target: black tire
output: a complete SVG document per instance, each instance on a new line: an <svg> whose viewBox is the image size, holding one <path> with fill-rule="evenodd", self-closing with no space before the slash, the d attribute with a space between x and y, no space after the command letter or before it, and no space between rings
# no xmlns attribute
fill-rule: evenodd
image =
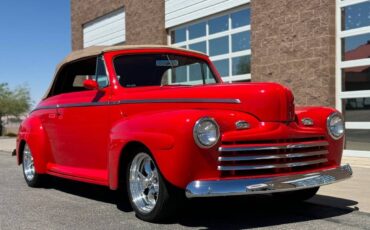
<svg viewBox="0 0 370 230"><path fill-rule="evenodd" d="M130 203L137 217L142 220L150 222L158 222L162 221L167 220L171 217L176 213L178 208L182 206L182 202L181 201L185 200L185 194L183 190L175 188L166 181L161 174L153 158L147 149L141 149L134 154L133 154L127 167L126 168L126 185L128 197ZM154 166L157 170L159 190L157 197L156 202L154 206L151 210L147 211L143 211L142 207L140 208L137 202L134 202L134 197L133 193L135 193L134 189L130 187L130 179L133 173L130 173L130 169L133 170L137 166L133 166L134 163L136 165L136 160L138 156L150 157ZM146 193L145 191L140 194Z"/></svg>
<svg viewBox="0 0 370 230"><path fill-rule="evenodd" d="M298 202L310 199L311 198L316 195L320 187L315 187L313 188L306 189L300 190L287 192L277 193L273 193L273 196L278 199L280 199L285 202Z"/></svg>
<svg viewBox="0 0 370 230"><path fill-rule="evenodd" d="M34 167L34 162L31 150L27 144L25 144L22 151L22 170L24 178L26 182L29 187L41 187L43 184L44 179L44 175L37 173ZM29 165L32 164L32 166Z"/></svg>

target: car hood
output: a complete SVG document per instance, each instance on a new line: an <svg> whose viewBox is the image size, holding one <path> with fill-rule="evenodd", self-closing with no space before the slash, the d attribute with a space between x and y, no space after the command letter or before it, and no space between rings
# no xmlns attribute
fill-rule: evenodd
<svg viewBox="0 0 370 230"><path fill-rule="evenodd" d="M294 120L294 99L290 90L280 84L274 83L240 83L228 84L217 84L194 86L174 86L125 88L121 92L123 93L116 96L123 102L133 103L137 102L144 103L168 103L187 104L189 108L231 109L244 112L252 115L261 121L289 121Z"/></svg>

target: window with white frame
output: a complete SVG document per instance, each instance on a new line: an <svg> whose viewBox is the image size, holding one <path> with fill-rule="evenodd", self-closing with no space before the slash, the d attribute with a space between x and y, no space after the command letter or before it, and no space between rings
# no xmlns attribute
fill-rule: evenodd
<svg viewBox="0 0 370 230"><path fill-rule="evenodd" d="M204 19L174 28L170 29L170 44L176 46L199 51L208 54L213 62L224 81L248 81L252 78L250 73L251 67L250 30L250 8L241 8L220 14ZM190 76L185 81L191 81Z"/></svg>
<svg viewBox="0 0 370 230"><path fill-rule="evenodd" d="M366 0L337 0L337 14L336 18L337 30L337 58L336 85L337 99L336 104L338 109L343 113L346 123L346 134L345 153L349 154L370 156L370 1Z"/></svg>

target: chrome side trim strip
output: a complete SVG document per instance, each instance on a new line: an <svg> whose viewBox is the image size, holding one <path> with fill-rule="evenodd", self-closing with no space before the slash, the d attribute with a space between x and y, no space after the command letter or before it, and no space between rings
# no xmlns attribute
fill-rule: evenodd
<svg viewBox="0 0 370 230"><path fill-rule="evenodd" d="M114 105L127 104L134 104L157 103L218 103L235 104L239 104L241 103L240 99L234 99L212 98L172 98L174 99L168 98L170 99L130 99L117 101L97 102L78 103L62 104L46 106L40 106L31 111L31 112L44 109L67 108L79 107L102 106Z"/></svg>
<svg viewBox="0 0 370 230"><path fill-rule="evenodd" d="M174 99L168 98L170 99L133 99L121 100L116 103L119 104L129 104L148 103L226 103L235 104L239 104L242 102L238 99L234 99L210 98L172 98Z"/></svg>
<svg viewBox="0 0 370 230"><path fill-rule="evenodd" d="M88 103L77 103L61 104L46 106L40 106L32 110L31 113L38 110L50 109L65 108L69 108L84 107L99 106L103 106L112 105L108 102L92 102Z"/></svg>
<svg viewBox="0 0 370 230"><path fill-rule="evenodd" d="M108 102L93 102L89 103L78 103L62 104L58 104L57 107L60 108L67 108L82 107L99 106L105 106L111 104Z"/></svg>
<svg viewBox="0 0 370 230"><path fill-rule="evenodd" d="M283 168L287 168L305 166L315 164L324 163L328 161L327 159L317 159L317 160L298 162L287 163L279 164L259 165L237 166L218 166L218 170L221 171L228 171L247 170L255 170L268 169Z"/></svg>
<svg viewBox="0 0 370 230"><path fill-rule="evenodd" d="M220 152L224 152L243 151L251 151L270 150L289 149L297 149L313 147L327 146L329 145L327 141L319 141L310 143L290 144L276 144L265 146L254 146L226 147L219 147L218 150Z"/></svg>
<svg viewBox="0 0 370 230"><path fill-rule="evenodd" d="M48 106L40 106L33 109L30 113L31 113L38 110L53 109L59 108L56 106L58 105L52 105Z"/></svg>
<svg viewBox="0 0 370 230"><path fill-rule="evenodd" d="M300 153L277 154L269 155L264 155L244 156L231 156L233 157L222 156L218 157L218 161L220 162L235 161L245 161L264 160L280 159L291 158L296 158L314 156L322 155L330 153L327 151L329 150L323 150L319 151L316 151Z"/></svg>
<svg viewBox="0 0 370 230"><path fill-rule="evenodd" d="M278 192L284 192L304 189L323 186L341 181L350 178L352 175L352 170L349 164L326 170L322 170L311 173L284 176L244 179L229 179L207 180L196 180L189 183L186 188L186 195L188 198L203 197L229 196L242 195L267 194Z"/></svg>

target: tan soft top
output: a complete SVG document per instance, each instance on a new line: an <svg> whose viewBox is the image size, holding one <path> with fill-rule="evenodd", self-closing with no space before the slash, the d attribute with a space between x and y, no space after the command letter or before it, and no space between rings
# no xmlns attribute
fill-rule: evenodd
<svg viewBox="0 0 370 230"><path fill-rule="evenodd" d="M121 45L119 46L92 46L79 50L74 51L69 54L58 66L59 67L65 64L65 63L80 59L85 57L96 56L110 51L125 50L142 49L163 48L176 50L183 51L188 51L200 54L206 55L204 53L192 50L185 49L177 47L172 46L160 45Z"/></svg>
<svg viewBox="0 0 370 230"><path fill-rule="evenodd" d="M118 46L92 46L82 49L74 51L73 51L68 55L67 55L63 61L59 63L55 71L54 75L53 80L50 85L43 98L44 99L48 96L52 86L55 76L59 70L64 64L77 60L87 57L97 56L106 52L112 51L123 50L144 49L163 48L177 50L182 51L186 51L195 53L205 55L204 53L192 50L185 49L177 47L172 46L160 45L120 45Z"/></svg>

